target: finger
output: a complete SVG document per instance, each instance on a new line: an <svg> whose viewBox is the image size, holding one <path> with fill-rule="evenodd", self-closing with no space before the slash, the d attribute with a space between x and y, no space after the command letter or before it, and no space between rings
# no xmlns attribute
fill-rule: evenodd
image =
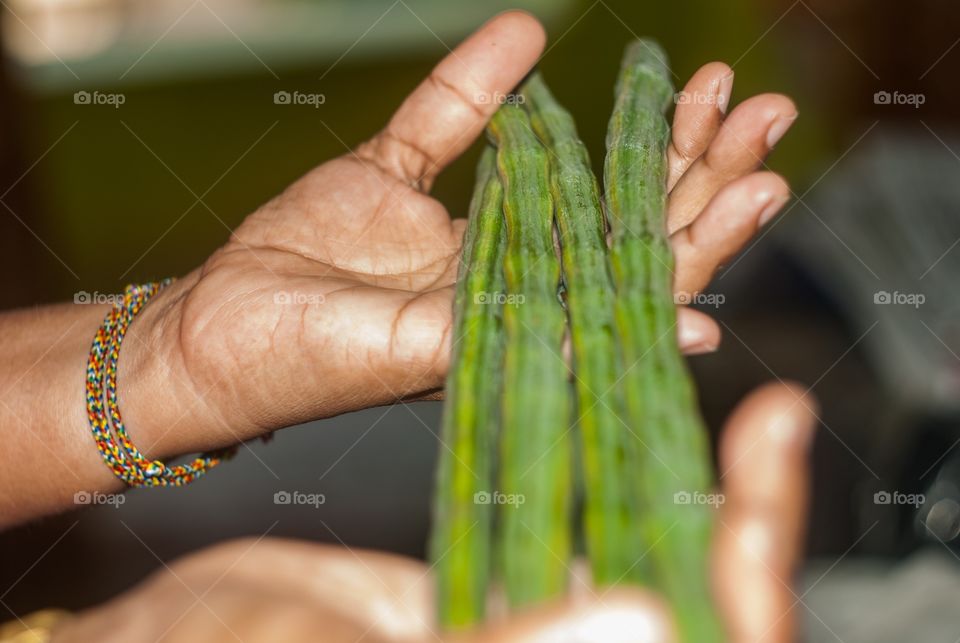
<svg viewBox="0 0 960 643"><path fill-rule="evenodd" d="M687 355L698 355L710 353L717 350L723 337L718 324L710 316L700 311L681 305L678 309L677 330L677 339L681 352ZM405 398L404 401L440 401L445 399L445 390L431 390L424 393L418 393ZM565 339L563 352L565 361L570 362L570 346L569 337ZM449 366L449 358L440 366L436 367L438 377L442 377ZM449 351L440 351L445 355L449 355Z"/></svg>
<svg viewBox="0 0 960 643"><path fill-rule="evenodd" d="M448 164L465 150L481 132L489 118L499 106L497 98L510 92L531 69L544 47L546 36L541 24L530 15L519 11L509 11L494 17L443 59L403 103L383 130L358 150L357 154L372 161L402 181L427 190L434 177Z"/></svg>
<svg viewBox="0 0 960 643"><path fill-rule="evenodd" d="M358 640L357 637L373 640L427 640L435 627L432 619L433 599L432 577L423 562L390 553L285 539L244 540L236 543L239 554L228 558L232 563L225 573L208 575L212 579L232 578L237 583L244 581L255 587L261 587L289 603L306 603L325 618L325 632L331 640ZM251 546L256 546L256 556L242 558L242 551L249 551ZM271 581L265 584L264 573L268 569Z"/></svg>
<svg viewBox="0 0 960 643"><path fill-rule="evenodd" d="M721 332L716 322L708 315L700 311L684 306L679 306L677 312L677 338L680 349L685 355L695 355L709 353L717 350L721 340Z"/></svg>
<svg viewBox="0 0 960 643"><path fill-rule="evenodd" d="M758 230L780 210L789 198L789 186L783 178L771 172L757 172L738 179L726 186L712 199L703 212L693 223L675 233L671 238L676 263L674 291L680 295L691 296L705 287L711 280L716 270L742 249Z"/></svg>
<svg viewBox="0 0 960 643"><path fill-rule="evenodd" d="M728 183L755 170L796 119L797 113L792 101L785 96L774 94L766 94L750 98L736 107L726 119L702 156L694 162L679 180L671 193L668 210L668 227L672 232L691 223L721 188Z"/></svg>
<svg viewBox="0 0 960 643"><path fill-rule="evenodd" d="M680 305L678 309L677 330L677 341L682 352L687 355L696 355L710 353L716 351L721 341L722 334L716 321L703 312ZM419 378L417 384L426 387L425 382L430 382L429 386L434 386L443 380L449 367L449 358L451 351L449 332L445 332L441 348L434 353L437 357L430 369L433 375L427 378ZM445 399L445 392L441 389L416 389L417 392L403 398L406 401L433 401ZM569 362L569 337L565 340L564 353L565 360Z"/></svg>
<svg viewBox="0 0 960 643"><path fill-rule="evenodd" d="M702 155L720 127L723 115L726 111L732 93L734 74L727 64L713 61L702 67L692 76L678 96L673 121L671 142L668 147L668 190L673 187L693 161Z"/></svg>
<svg viewBox="0 0 960 643"><path fill-rule="evenodd" d="M739 405L727 423L720 445L721 478L725 499L715 531L713 562L718 601L733 642L754 642L778 643L791 641L795 626L792 611L796 598L790 587L792 574L801 554L809 482L808 455L815 425L814 403L798 385L770 384L753 393Z"/></svg>
<svg viewBox="0 0 960 643"><path fill-rule="evenodd" d="M429 390L422 393L416 393L412 395L403 397L402 402L432 401L441 401L445 400L445 391L442 389L432 389L434 390Z"/></svg>
<svg viewBox="0 0 960 643"><path fill-rule="evenodd" d="M489 627L462 641L508 643L558 641L568 641L608 643L628 642L645 643L667 643L677 640L665 605L656 596L638 589L619 588L609 591L601 597L594 596L585 600L566 600L547 606L524 611L506 622Z"/></svg>

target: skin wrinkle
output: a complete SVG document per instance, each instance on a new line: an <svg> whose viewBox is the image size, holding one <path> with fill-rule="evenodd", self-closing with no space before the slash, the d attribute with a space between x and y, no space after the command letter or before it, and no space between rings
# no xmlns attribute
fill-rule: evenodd
<svg viewBox="0 0 960 643"><path fill-rule="evenodd" d="M209 326L221 310L237 300L259 290L255 287L247 291L226 299L209 314L207 320L201 324L194 315L189 314L191 307L191 296L196 292L192 289L183 296L183 303L181 307L180 324L178 339L179 343L179 352L183 366L183 370L189 379L196 395L205 390L200 388L195 373L198 367L200 371L204 371L202 357L206 353L202 349L206 344L205 338L208 332ZM189 356L195 356L201 360L200 364L191 366L193 359ZM235 364L238 362L236 352L231 355ZM200 346L201 350L194 350L194 346ZM213 268L209 273L213 275ZM216 331L212 334L216 337Z"/></svg>
<svg viewBox="0 0 960 643"><path fill-rule="evenodd" d="M183 324L182 316L172 314L173 309L181 306L186 295L178 293L168 302L157 302L163 304L151 312L158 321L154 324L146 324L143 316L134 319L128 330L126 342L127 350L121 350L118 362L118 381L130 382L131 376L135 381L120 388L118 394L121 408L127 408L125 391L137 390L146 382L158 375L172 384L176 384L170 374L175 372L172 363L177 357L179 346L179 337ZM157 436L151 433L141 445L147 457L153 457L157 442L161 441L164 435ZM176 341L164 341L164 337L171 336L171 332ZM131 345L136 345L138 350L129 351ZM160 427L163 432L169 432L169 427ZM140 426L134 414L134 424ZM164 351L163 347L173 347ZM188 382L193 387L193 381Z"/></svg>
<svg viewBox="0 0 960 643"><path fill-rule="evenodd" d="M192 287L185 292L181 299L179 321L177 331L177 349L175 353L179 354L182 369L195 393L201 390L198 385L198 381L195 375L194 369L190 368L190 361L188 348L190 344L188 337L195 336L199 331L190 327L191 325L188 321L191 317L186 313L190 307L191 294L195 292Z"/></svg>
<svg viewBox="0 0 960 643"><path fill-rule="evenodd" d="M443 270L437 274L437 277L423 288L423 292L432 292L441 288L448 286L455 282L455 273L454 266L459 266L461 250L445 258L439 258L436 262L432 262L429 266L442 261L445 262ZM439 285L440 281L445 278L449 278L451 284Z"/></svg>
<svg viewBox="0 0 960 643"><path fill-rule="evenodd" d="M396 361L396 352L395 348L399 335L398 330L399 324L404 313L409 307L414 299L412 298L404 302L396 313L391 321L390 330L390 336L391 340L388 344L388 350L387 352L389 361L394 362Z"/></svg>
<svg viewBox="0 0 960 643"><path fill-rule="evenodd" d="M730 174L741 173L741 167L745 165L750 166L763 160L763 155L758 156L752 151L753 143L759 142L758 146L764 151L764 155L770 151L766 144L766 130L761 134L756 132L754 141L736 138L737 148L737 154L727 154L719 158L713 158L719 154L716 144L712 144L703 155L705 165L722 178L730 178ZM781 95L774 95L779 108L770 108L765 110L761 118L766 121L768 126L783 114L796 113L796 109L790 99ZM725 135L729 136L729 119L728 118L717 138ZM745 101L743 105L758 102L759 96ZM737 162L731 163L732 158Z"/></svg>
<svg viewBox="0 0 960 643"><path fill-rule="evenodd" d="M374 224L378 223L381 213L386 211L386 207L382 212L378 206L373 218L367 226L357 234L357 240L351 245L360 246L359 240L366 235L369 230L373 228ZM393 192L388 189L385 193L380 205L390 196L394 196L398 204L412 195L406 194L398 196ZM410 189L418 196L426 196L408 185L401 183L401 188ZM364 165L362 161L350 156L345 158L359 164L368 170L370 166ZM389 178L399 180L384 169L377 166L377 169L390 174ZM401 247L408 248L408 244L397 243L396 246ZM378 242L377 246L382 248L385 245L391 245ZM405 210L408 214L412 206ZM452 228L452 219L449 226ZM393 206L392 202L389 206Z"/></svg>
<svg viewBox="0 0 960 643"><path fill-rule="evenodd" d="M362 149L369 145L376 147L379 154L371 155L365 151L363 155L393 178L415 189L420 193L427 194L440 168L441 159L435 158L433 154L411 141L407 136L394 131L395 123L391 121L371 142L360 147ZM439 90L449 92L463 105L474 112L474 116L486 120L489 114L483 110L473 101L463 94L459 87L443 78L435 69L426 79L426 83ZM400 153L391 153L390 141L402 148L413 152L414 168L404 167L403 160L408 156ZM381 157L397 160L401 168L400 172L394 171L382 162ZM407 177L418 177L413 179Z"/></svg>
<svg viewBox="0 0 960 643"><path fill-rule="evenodd" d="M273 252L283 255L296 255L300 258L326 270L314 272L296 272L289 270L277 271L284 276L317 277L331 277L330 273L336 271L336 276L346 279L352 279L373 285L380 285L380 283L370 278L387 277L406 277L417 274L434 274L427 269L442 262L449 262L451 257L441 256L422 265L401 270L379 272L363 272L316 259L303 254L294 248L285 248L269 244L261 244L254 246L228 248L224 250L223 256L239 254L239 259L243 259L245 254L250 251L264 251ZM437 273L440 278L447 273L443 272Z"/></svg>
<svg viewBox="0 0 960 643"><path fill-rule="evenodd" d="M489 117L490 113L480 108L475 101L464 95L456 84L445 79L436 70L427 77L427 81L440 88L444 88L454 95L460 100L461 104L466 106L474 112L475 117L484 121Z"/></svg>
<svg viewBox="0 0 960 643"><path fill-rule="evenodd" d="M687 144L682 146L682 148L678 148L675 143L677 139L673 138L670 143L671 149L668 151L673 153L674 158L671 169L671 173L676 174L682 174L683 169L688 166L700 156L691 153L691 149L695 141L688 140Z"/></svg>
<svg viewBox="0 0 960 643"><path fill-rule="evenodd" d="M452 317L444 326L438 343L431 360L434 370L435 377L442 383L445 374L446 368L441 368L441 365L449 364L449 351L448 346L453 326Z"/></svg>
<svg viewBox="0 0 960 643"><path fill-rule="evenodd" d="M739 232L746 238L755 234L761 227L758 216L777 196L788 192L787 182L776 173L767 171L754 174L732 183L718 193L713 199L732 204L729 209L744 213L740 216L724 218L721 223L725 232L732 236ZM696 257L704 257L703 262L718 264L708 274L702 270L696 272L704 272L704 283L725 263L739 251L739 245L726 248L719 255L706 257L702 253L696 252L698 248L708 249L713 239L710 235L703 239L703 219L698 219L674 233L676 249L691 257L691 261L696 262ZM706 207L702 216L712 216L711 211L718 207L712 200ZM758 203L754 197L764 192L771 194L768 200ZM743 230L746 225L750 225L750 232ZM745 202L745 207L738 206ZM712 227L708 232L715 232Z"/></svg>
<svg viewBox="0 0 960 643"><path fill-rule="evenodd" d="M379 221L383 215L387 211L388 203L388 199L395 196L393 192L389 190L384 190L380 200L374 210L372 215L366 224L356 235L354 240L355 244L359 244L360 242ZM306 255L302 251L296 250L297 254ZM401 197L397 197L398 203Z"/></svg>
<svg viewBox="0 0 960 643"><path fill-rule="evenodd" d="M703 168L713 179L723 182L736 178L740 175L738 168L732 167L724 162L728 157L719 158L720 166L716 167L717 160L713 159L716 154L711 154L709 148L698 160L703 164ZM746 147L741 146L741 151Z"/></svg>
<svg viewBox="0 0 960 643"><path fill-rule="evenodd" d="M423 363L423 371L413 385L419 385L428 376L432 376L438 383L442 385L445 369L439 367L449 361L449 356L444 360L447 339L452 331L453 321L451 316L445 324L433 351L429 359ZM404 303L392 322L391 345L389 350L392 356L394 349L394 344L399 336L397 330L404 312L408 310L410 306L419 300L421 304L424 296L438 291L432 290L420 294ZM398 393L393 392L396 399L401 400L412 395L417 395L416 390L406 390ZM431 386L418 399L428 399L435 394L436 388Z"/></svg>
<svg viewBox="0 0 960 643"><path fill-rule="evenodd" d="M335 263L331 264L329 260L314 256L305 249L271 244L260 243L252 245L246 244L241 247L234 246L226 249L226 252L242 252L248 250L267 249L289 254L297 254L305 259L329 266L333 265L344 271L362 278L366 275L372 274L373 268L367 268L365 272L360 270L354 270L343 266L339 266ZM441 262L442 258L420 266L411 266L404 270L385 271L378 274L393 275L408 274L412 272L421 272L434 263ZM437 250L436 244L420 250L416 249L410 249L410 255L421 254ZM351 242L343 241L338 244L357 249L367 247L355 241ZM408 250L409 244L400 243L394 244L377 242L377 248L394 245ZM459 243L452 241L449 247L451 253L459 251ZM457 226L456 222L451 222L447 231L451 232L455 230ZM360 236L367 232L363 231Z"/></svg>
<svg viewBox="0 0 960 643"><path fill-rule="evenodd" d="M385 148L386 152L380 150L379 155L384 158L396 161L402 170L392 173L392 178L422 193L425 192L422 186L430 167L436 165L436 161L432 158L428 152L401 135L392 132L389 125L378 136L378 147ZM403 152L402 150L412 151L412 156ZM405 177L420 177L416 179L409 179Z"/></svg>
<svg viewBox="0 0 960 643"><path fill-rule="evenodd" d="M683 162L677 164L674 176L680 176L691 163L701 156L706 149L705 143L709 143L709 138L697 135L693 132L708 130L715 130L720 127L723 120L723 116L716 104L709 104L706 110L698 109L699 115L692 128L686 130L686 135L681 136L677 128L673 128L671 139L671 149ZM701 76L710 77L709 91L711 96L718 96L720 84L726 76L733 73L725 63L709 63L699 70L683 89L690 94L696 94L700 91L696 88Z"/></svg>
<svg viewBox="0 0 960 643"><path fill-rule="evenodd" d="M396 183L405 188L411 189L419 194L423 194L417 181L407 179L404 172L403 154L396 151L396 145L403 149L411 150L411 146L397 136L391 133L385 128L372 139L362 144L349 157L367 169L374 168L379 172L385 175L388 181ZM425 151L416 148L412 148L414 155L421 159L423 167L427 167L428 161L424 160ZM418 176L420 172L412 172L410 176ZM390 166L395 162L399 169Z"/></svg>

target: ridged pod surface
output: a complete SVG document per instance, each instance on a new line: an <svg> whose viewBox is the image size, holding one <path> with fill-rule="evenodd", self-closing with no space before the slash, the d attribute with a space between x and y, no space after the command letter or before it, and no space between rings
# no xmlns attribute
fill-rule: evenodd
<svg viewBox="0 0 960 643"><path fill-rule="evenodd" d="M562 347L567 319L558 298L560 269L553 242L553 204L550 191L548 154L535 136L523 107L507 103L493 116L488 129L498 148L497 164L504 191L503 206L507 232L507 246L503 265L506 283L506 303L504 307L505 350L499 488L505 505L498 507L500 519L498 542L504 586L509 603L515 607L559 596L565 591L572 530L570 511L573 479L570 428L571 395Z"/></svg>
<svg viewBox="0 0 960 643"><path fill-rule="evenodd" d="M708 492L712 477L706 431L697 409L694 387L676 340L676 310L672 294L673 259L666 228L666 148L670 130L664 115L674 94L664 51L653 42L641 40L630 44L624 55L615 92L615 104L608 128L604 178L607 209L612 231L611 259L616 287L616 317L622 361L622 383L628 423L637 437L627 443L640 502L653 587L667 598L675 612L683 641L690 643L708 643L725 639L712 605L708 577L708 556L712 522L710 506L696 503L698 493Z"/></svg>
<svg viewBox="0 0 960 643"><path fill-rule="evenodd" d="M554 98L539 73L533 73L520 89L535 132L549 151L550 182L561 249L561 259L570 331L577 406L576 418L579 429L585 498L583 517L586 545L595 584L609 585L637 575L642 550L638 547L640 508L632 503L633 495L627 493L628 474L625 470L623 447L625 426L620 418L622 403L618 384L619 366L615 332L613 284L609 268L605 221L597 181L591 168L587 149L579 138L573 118Z"/></svg>
<svg viewBox="0 0 960 643"><path fill-rule="evenodd" d="M460 629L477 623L483 619L491 563L493 506L477 501L481 494L489 493L493 485L493 456L499 419L503 349L502 312L496 294L504 291L502 266L505 238L502 210L503 191L496 168L496 152L491 146L484 151L480 161L465 234L454 303L453 349L445 389L446 400L443 414L435 502L430 554L435 566L438 620L445 629Z"/></svg>

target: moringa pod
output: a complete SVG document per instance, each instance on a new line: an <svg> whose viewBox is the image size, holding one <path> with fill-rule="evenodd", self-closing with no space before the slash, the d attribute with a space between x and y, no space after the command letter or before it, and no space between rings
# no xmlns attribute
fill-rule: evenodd
<svg viewBox="0 0 960 643"><path fill-rule="evenodd" d="M430 553L435 569L439 623L447 629L463 628L481 621L484 615L491 556L493 506L482 501L493 485L493 453L496 447L503 351L502 313L498 295L504 291L502 264L505 242L502 206L503 191L496 168L496 152L489 146L483 153L480 161L465 234L454 303L453 350L445 387L446 397L441 432L444 448L440 449Z"/></svg>
<svg viewBox="0 0 960 643"><path fill-rule="evenodd" d="M644 550L649 549L652 586L663 594L675 610L682 639L689 643L707 643L724 640L723 631L712 604L708 575L708 558L712 524L711 507L687 499L701 497L711 484L711 462L706 431L697 409L694 387L676 340L676 308L672 294L673 258L666 226L666 149L670 130L664 115L674 94L664 51L652 41L638 40L626 48L616 86L614 108L608 127L604 179L607 209L611 227L611 259L616 290L616 319L622 360L622 383L628 423L636 438L628 441L628 454L635 477L634 487L643 510Z"/></svg>
<svg viewBox="0 0 960 643"><path fill-rule="evenodd" d="M526 112L518 104L506 104L493 116L488 129L498 147L497 164L504 191L503 207L507 233L504 267L507 303L504 308L505 356L503 371L502 428L500 440L499 490L512 504L499 509L498 545L505 591L510 604L516 607L559 596L565 591L572 538L571 503L573 474L570 429L571 394L567 367L561 351L567 322L558 295L560 268L553 241L553 202L550 194L548 153L534 135Z"/></svg>
<svg viewBox="0 0 960 643"><path fill-rule="evenodd" d="M621 419L622 403L620 397L618 356L615 333L613 282L609 269L605 219L597 181L591 168L587 149L579 138L573 118L554 98L539 73L535 71L522 86L521 91L533 128L550 154L550 184L555 207L571 341L585 499L583 515L585 542L595 584L604 585L614 584L629 576L637 577L642 549L638 548L641 513L627 487L630 477L625 468L623 445L625 426Z"/></svg>

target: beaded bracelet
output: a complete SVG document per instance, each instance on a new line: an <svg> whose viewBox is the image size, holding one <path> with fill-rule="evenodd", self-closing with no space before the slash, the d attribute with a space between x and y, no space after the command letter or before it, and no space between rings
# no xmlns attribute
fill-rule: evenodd
<svg viewBox="0 0 960 643"><path fill-rule="evenodd" d="M115 475L130 486L178 486L186 484L204 475L208 470L236 453L235 447L202 454L187 464L169 467L160 460L148 460L132 443L122 420L117 398L117 369L120 347L130 323L152 297L173 281L168 279L161 282L126 286L122 303L115 303L112 310L107 314L93 341L86 372L86 393L88 417L96 444L105 462Z"/></svg>

